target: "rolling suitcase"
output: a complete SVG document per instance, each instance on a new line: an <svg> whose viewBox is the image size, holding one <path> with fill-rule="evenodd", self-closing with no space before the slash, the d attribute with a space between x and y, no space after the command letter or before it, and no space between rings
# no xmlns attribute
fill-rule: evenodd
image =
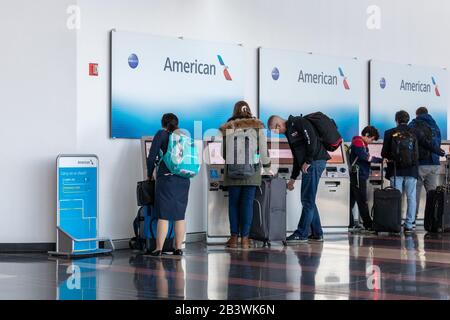
<svg viewBox="0 0 450 320"><path fill-rule="evenodd" d="M374 200L372 209L373 221L373 230L377 232L401 233L402 211L402 193L397 189L390 186L383 189L384 181L384 177L382 180L381 189L374 190ZM396 174L395 165L394 163L394 180ZM382 175L384 171L384 167L382 164Z"/></svg>
<svg viewBox="0 0 450 320"><path fill-rule="evenodd" d="M272 241L282 241L285 245L286 237L286 199L287 193L286 182L284 179L276 177L263 177L262 183L261 187L257 188L254 203L253 218L250 233L250 238L258 241L262 241L264 246L270 246Z"/></svg>
<svg viewBox="0 0 450 320"><path fill-rule="evenodd" d="M131 239L129 244L131 249L143 251L152 251L156 249L156 237L158 220L154 213L153 206L144 206L139 208L137 216L133 222L133 226L135 237ZM163 251L168 252L173 251L174 245L174 223L171 221L169 221L169 228L167 236L165 242L163 246Z"/></svg>
<svg viewBox="0 0 450 320"><path fill-rule="evenodd" d="M445 182L443 186L439 186L436 190L431 190L427 192L425 212L424 225L425 230L432 233L450 232L450 198L449 171L449 162L450 158L447 156L446 170L445 168L446 175Z"/></svg>

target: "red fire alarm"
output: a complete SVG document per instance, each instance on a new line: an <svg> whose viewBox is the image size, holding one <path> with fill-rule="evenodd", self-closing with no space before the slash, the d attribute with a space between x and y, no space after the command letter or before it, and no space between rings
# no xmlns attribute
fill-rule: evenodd
<svg viewBox="0 0 450 320"><path fill-rule="evenodd" d="M98 76L98 63L89 63L89 76Z"/></svg>

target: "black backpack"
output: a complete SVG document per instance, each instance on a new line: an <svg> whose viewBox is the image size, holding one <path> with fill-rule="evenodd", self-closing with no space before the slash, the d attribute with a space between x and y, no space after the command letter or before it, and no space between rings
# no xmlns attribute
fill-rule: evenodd
<svg viewBox="0 0 450 320"><path fill-rule="evenodd" d="M302 116L306 119L313 125L316 130L319 137L324 147L328 151L334 151L339 148L343 141L342 137L338 130L337 126L334 120L330 118L326 115L321 112L317 112Z"/></svg>
<svg viewBox="0 0 450 320"><path fill-rule="evenodd" d="M420 120L416 120L413 128L414 132L417 132L417 136L422 136L429 144L433 144L433 132L432 130L425 121ZM431 158L431 151L426 148L419 147L419 160L427 160Z"/></svg>
<svg viewBox="0 0 450 320"><path fill-rule="evenodd" d="M395 162L397 168L407 168L416 165L417 161L415 149L416 137L411 131L407 130L403 130L394 132L392 136L391 147L391 153L392 157Z"/></svg>

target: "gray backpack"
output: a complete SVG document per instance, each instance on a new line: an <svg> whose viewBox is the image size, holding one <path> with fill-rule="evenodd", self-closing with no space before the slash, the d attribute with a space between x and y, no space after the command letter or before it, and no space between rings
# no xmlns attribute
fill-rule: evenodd
<svg viewBox="0 0 450 320"><path fill-rule="evenodd" d="M233 179L245 179L254 175L259 171L258 132L256 129L235 129L233 133L226 136L226 154L227 176Z"/></svg>

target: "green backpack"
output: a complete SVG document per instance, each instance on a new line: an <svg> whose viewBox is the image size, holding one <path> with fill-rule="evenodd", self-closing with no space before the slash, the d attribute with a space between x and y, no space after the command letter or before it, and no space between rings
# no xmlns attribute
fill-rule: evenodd
<svg viewBox="0 0 450 320"><path fill-rule="evenodd" d="M171 173L186 178L193 178L198 174L200 169L199 152L194 140L184 134L176 133L171 133L169 136L169 140L167 152L160 158L165 164Z"/></svg>

